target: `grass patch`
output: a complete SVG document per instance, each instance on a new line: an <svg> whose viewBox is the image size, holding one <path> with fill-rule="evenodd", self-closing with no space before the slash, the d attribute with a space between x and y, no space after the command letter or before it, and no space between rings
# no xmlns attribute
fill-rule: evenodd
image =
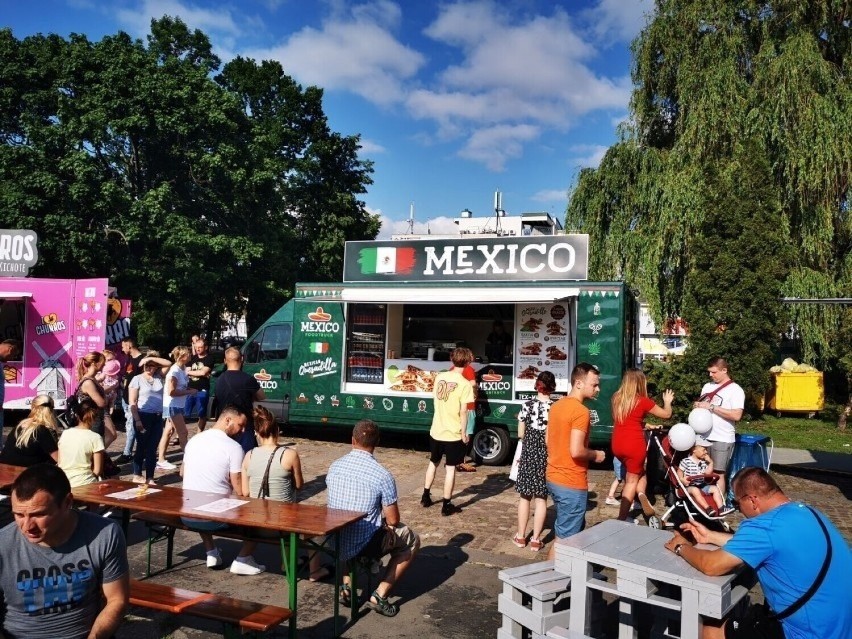
<svg viewBox="0 0 852 639"><path fill-rule="evenodd" d="M777 447L852 454L852 424L844 431L837 429L837 420L839 413L839 407L827 406L825 410L810 420L805 416L786 416L778 417L768 414L763 414L748 421L744 419L738 423L737 430L742 433L756 433L770 436Z"/></svg>

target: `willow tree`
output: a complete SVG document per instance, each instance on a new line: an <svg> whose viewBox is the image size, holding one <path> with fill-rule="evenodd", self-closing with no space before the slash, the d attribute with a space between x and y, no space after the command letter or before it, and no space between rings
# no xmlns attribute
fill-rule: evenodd
<svg viewBox="0 0 852 639"><path fill-rule="evenodd" d="M628 123L597 169L582 171L568 207L566 227L590 233L593 278L622 277L641 290L657 319L680 313L694 269L696 248L716 241L713 220L727 216L708 176L723 173L736 155L737 146L744 143L768 163L770 195L781 205L778 223L764 231L793 246L786 273L778 292L792 297L848 297L852 291L852 219L848 185L852 170L852 86L850 70L852 2L840 0L805 2L798 0L657 0L653 16L633 44L633 92ZM817 305L797 305L788 309L799 335L805 359L819 365L831 364L831 342L841 318L837 308ZM750 239L757 245L767 239L759 235Z"/></svg>

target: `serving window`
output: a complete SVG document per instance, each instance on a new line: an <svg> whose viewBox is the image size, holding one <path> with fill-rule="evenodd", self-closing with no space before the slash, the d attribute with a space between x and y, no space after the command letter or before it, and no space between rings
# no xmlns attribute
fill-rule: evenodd
<svg viewBox="0 0 852 639"><path fill-rule="evenodd" d="M460 345L470 348L478 362L489 363L512 362L512 337L514 330L514 304L405 304L401 307L400 354L402 358L448 360L452 350Z"/></svg>

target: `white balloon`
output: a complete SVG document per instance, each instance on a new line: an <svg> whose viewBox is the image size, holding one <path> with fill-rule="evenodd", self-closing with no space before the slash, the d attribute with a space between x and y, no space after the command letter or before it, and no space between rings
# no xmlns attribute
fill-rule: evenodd
<svg viewBox="0 0 852 639"><path fill-rule="evenodd" d="M695 445L696 437L696 433L689 424L683 423L677 423L669 431L668 435L672 448L677 451L688 451Z"/></svg>
<svg viewBox="0 0 852 639"><path fill-rule="evenodd" d="M711 431L713 424L712 415L708 409L702 408L695 408L690 413L688 417L688 423L696 433L702 435Z"/></svg>

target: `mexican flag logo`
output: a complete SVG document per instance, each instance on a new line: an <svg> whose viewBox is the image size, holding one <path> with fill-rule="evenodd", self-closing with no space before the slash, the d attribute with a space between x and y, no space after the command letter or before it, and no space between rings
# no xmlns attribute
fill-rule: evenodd
<svg viewBox="0 0 852 639"><path fill-rule="evenodd" d="M415 264L415 249L410 247L372 247L360 249L358 262L360 266L361 274L367 275L380 274L412 274Z"/></svg>

